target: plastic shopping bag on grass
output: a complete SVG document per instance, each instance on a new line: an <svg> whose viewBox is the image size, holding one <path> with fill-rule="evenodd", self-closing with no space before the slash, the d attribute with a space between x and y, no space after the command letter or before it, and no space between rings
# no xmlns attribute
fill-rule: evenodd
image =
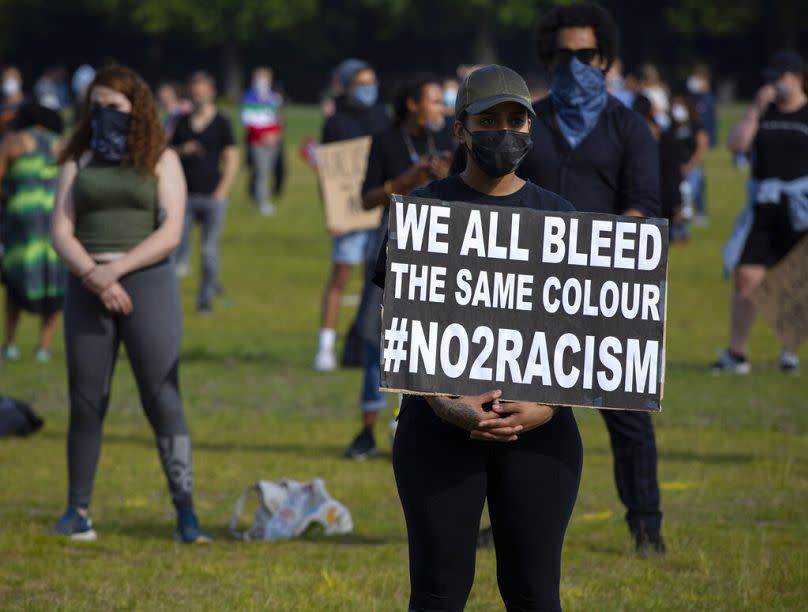
<svg viewBox="0 0 808 612"><path fill-rule="evenodd" d="M288 479L280 479L273 481L263 480L245 490L237 501L229 523L229 529L236 538L244 540L268 540L273 541L298 537L302 535L342 535L352 532L353 528L352 518L348 509L329 495L321 478L303 483ZM252 492L257 497L258 505L252 525L245 531L239 531L237 527L247 499Z"/></svg>

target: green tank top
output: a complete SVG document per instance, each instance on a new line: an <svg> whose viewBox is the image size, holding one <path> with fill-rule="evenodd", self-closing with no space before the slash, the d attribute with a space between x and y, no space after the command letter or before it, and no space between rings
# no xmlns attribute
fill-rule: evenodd
<svg viewBox="0 0 808 612"><path fill-rule="evenodd" d="M89 253L121 252L130 250L156 229L158 216L155 178L145 176L132 168L104 162L92 161L87 166L79 169L74 182L73 195L75 214L75 236Z"/></svg>

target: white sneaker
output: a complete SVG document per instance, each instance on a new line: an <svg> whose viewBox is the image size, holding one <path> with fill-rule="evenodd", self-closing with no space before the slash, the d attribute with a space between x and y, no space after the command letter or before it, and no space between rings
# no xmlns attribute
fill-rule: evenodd
<svg viewBox="0 0 808 612"><path fill-rule="evenodd" d="M779 364L780 370L787 373L795 373L799 371L800 367L800 361L797 355L789 351L783 350L780 355Z"/></svg>
<svg viewBox="0 0 808 612"><path fill-rule="evenodd" d="M337 360L333 351L321 349L318 352L315 357L313 367L316 371L323 372L329 372L337 369Z"/></svg>
<svg viewBox="0 0 808 612"><path fill-rule="evenodd" d="M272 217L275 213L275 206L270 203L263 203L259 205L259 211L262 216L267 217Z"/></svg>

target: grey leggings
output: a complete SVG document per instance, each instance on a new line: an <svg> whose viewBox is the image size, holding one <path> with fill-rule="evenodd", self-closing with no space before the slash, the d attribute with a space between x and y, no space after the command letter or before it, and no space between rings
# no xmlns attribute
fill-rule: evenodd
<svg viewBox="0 0 808 612"><path fill-rule="evenodd" d="M192 471L190 439L179 393L178 375L182 325L178 289L173 267L165 261L125 276L120 281L132 300L134 311L128 316L116 315L107 311L98 297L84 287L77 277L70 275L64 307L64 323L70 402L70 418L68 438L69 504L75 507L89 507L100 450L102 425L108 407L111 382L119 346L123 342L137 383L141 404L155 433L158 451L175 507L180 511L192 510Z"/></svg>

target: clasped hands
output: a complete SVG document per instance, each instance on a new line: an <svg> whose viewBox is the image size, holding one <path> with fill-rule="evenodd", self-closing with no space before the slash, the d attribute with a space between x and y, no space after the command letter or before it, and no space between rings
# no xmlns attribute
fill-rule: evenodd
<svg viewBox="0 0 808 612"><path fill-rule="evenodd" d="M82 282L86 288L98 295L107 310L117 314L129 315L133 310L133 305L129 294L118 281L121 276L114 261L110 262L97 264L81 277Z"/></svg>
<svg viewBox="0 0 808 612"><path fill-rule="evenodd" d="M444 406L442 418L457 425L470 432L470 437L476 440L500 442L512 442L517 440L519 435L550 422L558 407L533 402L517 401L501 402L501 390L493 390L477 396L464 396L448 401ZM461 419L452 418L453 406L461 406L465 417ZM486 412L485 408L490 402L491 410Z"/></svg>

